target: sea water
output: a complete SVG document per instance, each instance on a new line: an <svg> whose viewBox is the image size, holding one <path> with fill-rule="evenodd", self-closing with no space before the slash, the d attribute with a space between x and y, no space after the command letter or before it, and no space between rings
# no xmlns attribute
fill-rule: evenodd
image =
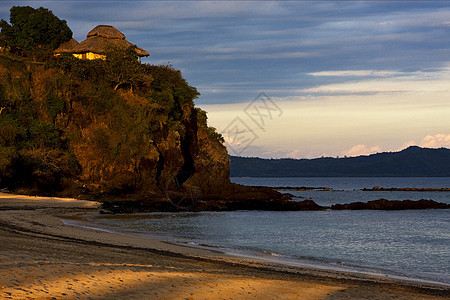
<svg viewBox="0 0 450 300"><path fill-rule="evenodd" d="M381 211L368 210L358 211L308 211L286 212L250 211L184 213L160 213L102 216L92 219L96 223L130 233L143 235L171 242L218 249L239 255L256 257L294 265L305 265L338 270L342 270L442 283L450 286L450 210L427 210ZM247 185L327 187L331 190L285 191L294 195L298 201L309 198L321 205L327 206L332 204L374 200L382 198L393 200L407 200L432 199L439 202L450 203L450 192L400 192L362 191L363 188L382 187L397 187L450 188L450 178L232 178L234 182Z"/></svg>

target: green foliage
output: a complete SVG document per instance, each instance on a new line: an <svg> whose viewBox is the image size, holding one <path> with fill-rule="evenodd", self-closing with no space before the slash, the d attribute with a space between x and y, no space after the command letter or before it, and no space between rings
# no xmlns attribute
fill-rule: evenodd
<svg viewBox="0 0 450 300"><path fill-rule="evenodd" d="M109 132L103 127L98 127L100 128L96 128L93 132L92 143L95 148L101 153L104 153L104 155L108 154L109 151L110 153L111 147L110 135Z"/></svg>
<svg viewBox="0 0 450 300"><path fill-rule="evenodd" d="M0 108L4 107L4 106L7 102L5 90L4 86L0 84Z"/></svg>
<svg viewBox="0 0 450 300"><path fill-rule="evenodd" d="M10 147L15 145L26 137L26 131L24 127L16 120L9 114L3 113L0 116L0 146Z"/></svg>
<svg viewBox="0 0 450 300"><path fill-rule="evenodd" d="M223 143L225 142L224 138L221 134L217 132L216 128L207 126L207 112L199 108L196 108L197 121L199 125L199 127L203 127L211 138L219 141L219 142Z"/></svg>
<svg viewBox="0 0 450 300"><path fill-rule="evenodd" d="M146 80L150 80L150 78L145 78L145 73L136 53L134 45L124 50L115 47L111 47L105 52L106 58L104 62L104 69L106 77L110 83L114 86L114 90L116 90L123 85L128 85L132 88L136 85Z"/></svg>
<svg viewBox="0 0 450 300"><path fill-rule="evenodd" d="M70 54L63 54L53 60L54 64L49 62L48 67L52 67L55 66L74 77L75 79L84 80L88 80L94 82L105 81L105 74L104 65L103 61L99 60L85 60L79 59Z"/></svg>
<svg viewBox="0 0 450 300"><path fill-rule="evenodd" d="M222 134L217 132L216 128L212 127L208 127L207 130L208 134L214 139L220 141L218 142L224 143L225 141L225 140Z"/></svg>
<svg viewBox="0 0 450 300"><path fill-rule="evenodd" d="M88 94L86 95L87 97L83 99L83 105L91 110L93 114L103 115L107 113L120 101L119 97L107 84L103 83L97 84L88 84L89 88Z"/></svg>
<svg viewBox="0 0 450 300"><path fill-rule="evenodd" d="M82 62L85 60L81 60L68 53L61 53L57 58L56 56L55 60L51 61L47 67L51 68L52 67L57 67L64 71L65 72L70 73L74 67L74 65L78 62Z"/></svg>
<svg viewBox="0 0 450 300"><path fill-rule="evenodd" d="M153 80L150 86L151 88L149 97L164 108L170 120L179 120L183 114L181 107L190 103L200 95L196 88L189 85L182 76L180 71L176 70L169 66L159 66L145 65L145 71L151 76Z"/></svg>
<svg viewBox="0 0 450 300"><path fill-rule="evenodd" d="M42 7L37 9L27 6L13 6L10 11L10 21L11 25L4 20L0 21L2 40L6 41L11 46L29 50L40 46L55 49L62 43L70 40L72 36L72 32L68 26L65 20L61 20L57 17L49 10Z"/></svg>
<svg viewBox="0 0 450 300"><path fill-rule="evenodd" d="M1 95L0 100L0 106L5 108L0 116L4 117L9 114L13 115L16 121L23 125L27 124L39 114L39 103L32 100L31 96L29 74L24 69L22 72L23 76L16 76L20 69L13 65L4 75L0 84Z"/></svg>
<svg viewBox="0 0 450 300"><path fill-rule="evenodd" d="M0 52L4 51L8 46L8 42L4 34L1 33L1 30L0 33L0 48L3 48L1 49L0 50ZM2 28L2 23L3 25L4 27L4 23L7 23L2 21L4 20L1 20L0 23L0 28Z"/></svg>
<svg viewBox="0 0 450 300"><path fill-rule="evenodd" d="M10 74L12 72L21 72L26 73L26 69L27 69L26 65L22 62L17 60L14 60L5 55L0 55L0 65L1 65L6 68L9 72L8 74ZM10 78L7 79L10 80ZM9 76L11 75L6 75Z"/></svg>
<svg viewBox="0 0 450 300"><path fill-rule="evenodd" d="M203 110L200 108L196 108L197 122L198 122L200 126L207 127L207 112Z"/></svg>
<svg viewBox="0 0 450 300"><path fill-rule="evenodd" d="M45 62L45 63L53 59L54 57L54 53L53 49L47 46L43 47L40 47L34 48L31 50L27 51L26 55L31 58L35 61L41 62Z"/></svg>
<svg viewBox="0 0 450 300"><path fill-rule="evenodd" d="M181 71L176 70L169 66L161 66L145 65L146 72L151 75L153 79L151 86L152 90L156 92L170 91L173 96L174 100L182 104L184 104L197 98L200 94L195 87L189 86L188 84L182 76Z"/></svg>
<svg viewBox="0 0 450 300"><path fill-rule="evenodd" d="M206 112L198 109L195 113L193 100L199 96L198 91L187 83L179 71L167 66L149 66L140 63L133 48L123 50L109 51L106 60L81 60L67 54L47 61L44 66L6 59L0 55L0 107L5 107L0 116L0 183L13 187L37 187L42 191L56 191L67 183L85 187L91 192L120 194L143 189L154 192L160 183L173 176L195 155L197 144L197 123L212 138L221 140L213 127L207 127Z"/></svg>
<svg viewBox="0 0 450 300"><path fill-rule="evenodd" d="M15 147L7 147L0 145L0 183L2 183L2 178L9 177L12 175L13 171L11 168L12 165L17 153Z"/></svg>
<svg viewBox="0 0 450 300"><path fill-rule="evenodd" d="M45 121L34 120L30 125L28 129L28 139L23 143L27 146L25 147L30 149L34 147L47 148L53 148L57 149L62 147L60 139L60 134L55 128L52 124L44 122Z"/></svg>
<svg viewBox="0 0 450 300"><path fill-rule="evenodd" d="M110 47L105 54L107 58L104 60L99 59L95 60L80 60L69 54L64 54L56 59L56 65L64 71L70 74L77 79L86 80L97 83L106 83L116 90L120 88L141 88L145 89L149 88L152 79L150 75L145 72L144 66L140 63L133 46L127 49L122 49Z"/></svg>
<svg viewBox="0 0 450 300"><path fill-rule="evenodd" d="M66 104L64 100L62 99L57 95L53 93L52 93L47 96L47 98L45 104L46 112L53 122L55 121L57 115L64 112Z"/></svg>
<svg viewBox="0 0 450 300"><path fill-rule="evenodd" d="M58 151L64 153L64 143L62 143L60 132L55 129L53 125L36 119L39 115L39 103L31 100L28 96L23 99L18 99L12 104L12 108L2 112L0 116L0 182L5 185L12 187L16 185L25 184L36 182L37 178L41 178L43 182L52 182L57 185L60 176L55 173L59 172L55 171L61 163L52 159L51 153Z"/></svg>

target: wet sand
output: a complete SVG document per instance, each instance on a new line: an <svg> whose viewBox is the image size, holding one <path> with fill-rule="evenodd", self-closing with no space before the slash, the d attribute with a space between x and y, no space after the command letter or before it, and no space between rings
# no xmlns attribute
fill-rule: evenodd
<svg viewBox="0 0 450 300"><path fill-rule="evenodd" d="M160 241L116 234L91 229L65 225L60 218L80 219L82 215L98 213L99 203L79 200L21 196L0 193L0 299L406 299L450 299L450 288L441 286L366 275L287 266L227 256L221 253L169 244Z"/></svg>

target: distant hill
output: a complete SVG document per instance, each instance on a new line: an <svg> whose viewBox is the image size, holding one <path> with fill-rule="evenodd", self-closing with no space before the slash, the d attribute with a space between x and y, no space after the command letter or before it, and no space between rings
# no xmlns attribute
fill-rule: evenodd
<svg viewBox="0 0 450 300"><path fill-rule="evenodd" d="M388 152L375 154L367 156L363 156L344 158L291 159L272 159L250 158L230 156L230 173L231 177L446 177L450 177L450 149L445 148L433 149L412 146L399 152Z"/></svg>

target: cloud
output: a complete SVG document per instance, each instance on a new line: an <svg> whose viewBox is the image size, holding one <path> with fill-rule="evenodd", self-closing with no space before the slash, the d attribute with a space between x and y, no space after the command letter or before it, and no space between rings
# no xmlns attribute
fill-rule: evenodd
<svg viewBox="0 0 450 300"><path fill-rule="evenodd" d="M433 135L426 135L421 141L417 143L413 140L408 141L402 144L402 146L395 151L399 151L409 147L410 146L419 146L425 148L439 148L443 147L446 148L450 148L450 134L437 134Z"/></svg>
<svg viewBox="0 0 450 300"><path fill-rule="evenodd" d="M249 147L242 156L251 156L264 158L275 159L291 158L294 159L313 159L319 157L330 157L330 155L325 153L318 155L316 151L308 149L304 149L286 150L285 148L275 147L263 147L259 146L257 147ZM250 153L253 155L248 155Z"/></svg>
<svg viewBox="0 0 450 300"><path fill-rule="evenodd" d="M188 80L196 86L214 89L219 85L228 85L230 94L224 93L212 95L205 94L198 100L203 103L224 103L248 98L249 94L260 91L263 83L265 91L272 91L272 97L297 96L299 90L305 89L306 93L338 93L391 92L404 91L403 86L376 86L379 82L350 82L352 86L334 86L349 81L404 76L398 71L413 66L418 69L442 65L443 59L448 60L448 28L450 5L443 3L390 3L370 1L354 2L310 2L272 1L263 2L197 1L110 1L106 6L104 1L86 1L80 6L78 1L21 1L22 5L42 6L47 7L60 17L66 19L76 38L81 41L96 24L113 24L126 35L129 41L149 51L151 56L142 61L154 64L163 64L169 61L178 69L189 75ZM7 18L9 7L18 3L13 1L2 1L0 8L1 17ZM242 82L247 82L250 77L261 83L248 85L248 91L238 89ZM233 69L233 76L228 75ZM217 71L213 75L210 70Z"/></svg>
<svg viewBox="0 0 450 300"><path fill-rule="evenodd" d="M287 153L286 153L285 157L288 158L295 158L295 159L304 157L304 155L303 151L297 149L292 151L291 151Z"/></svg>
<svg viewBox="0 0 450 300"><path fill-rule="evenodd" d="M330 84L304 89L303 92L308 93L343 94L368 93L388 93L411 92L450 92L450 87L449 83L450 77L450 68L447 61L446 66L432 72L419 71L413 72L383 71L372 70L334 71L325 71L310 73L308 75L319 76L331 76L366 77L356 81L355 80L342 83ZM371 77L382 77L375 79Z"/></svg>
<svg viewBox="0 0 450 300"><path fill-rule="evenodd" d="M369 147L364 144L358 144L345 151L342 152L342 155L351 157L363 155L368 155L376 153L382 152L382 150L380 146L375 146Z"/></svg>
<svg viewBox="0 0 450 300"><path fill-rule="evenodd" d="M435 135L428 135L422 139L420 143L419 142L419 146L429 148L439 148L441 147L450 148L450 134L437 134Z"/></svg>
<svg viewBox="0 0 450 300"><path fill-rule="evenodd" d="M361 77L359 76L368 77L366 76L375 77L381 77L397 75L399 74L399 72L386 70L343 70L339 71L323 71L317 72L307 73L307 75L316 76L323 76L344 77Z"/></svg>

